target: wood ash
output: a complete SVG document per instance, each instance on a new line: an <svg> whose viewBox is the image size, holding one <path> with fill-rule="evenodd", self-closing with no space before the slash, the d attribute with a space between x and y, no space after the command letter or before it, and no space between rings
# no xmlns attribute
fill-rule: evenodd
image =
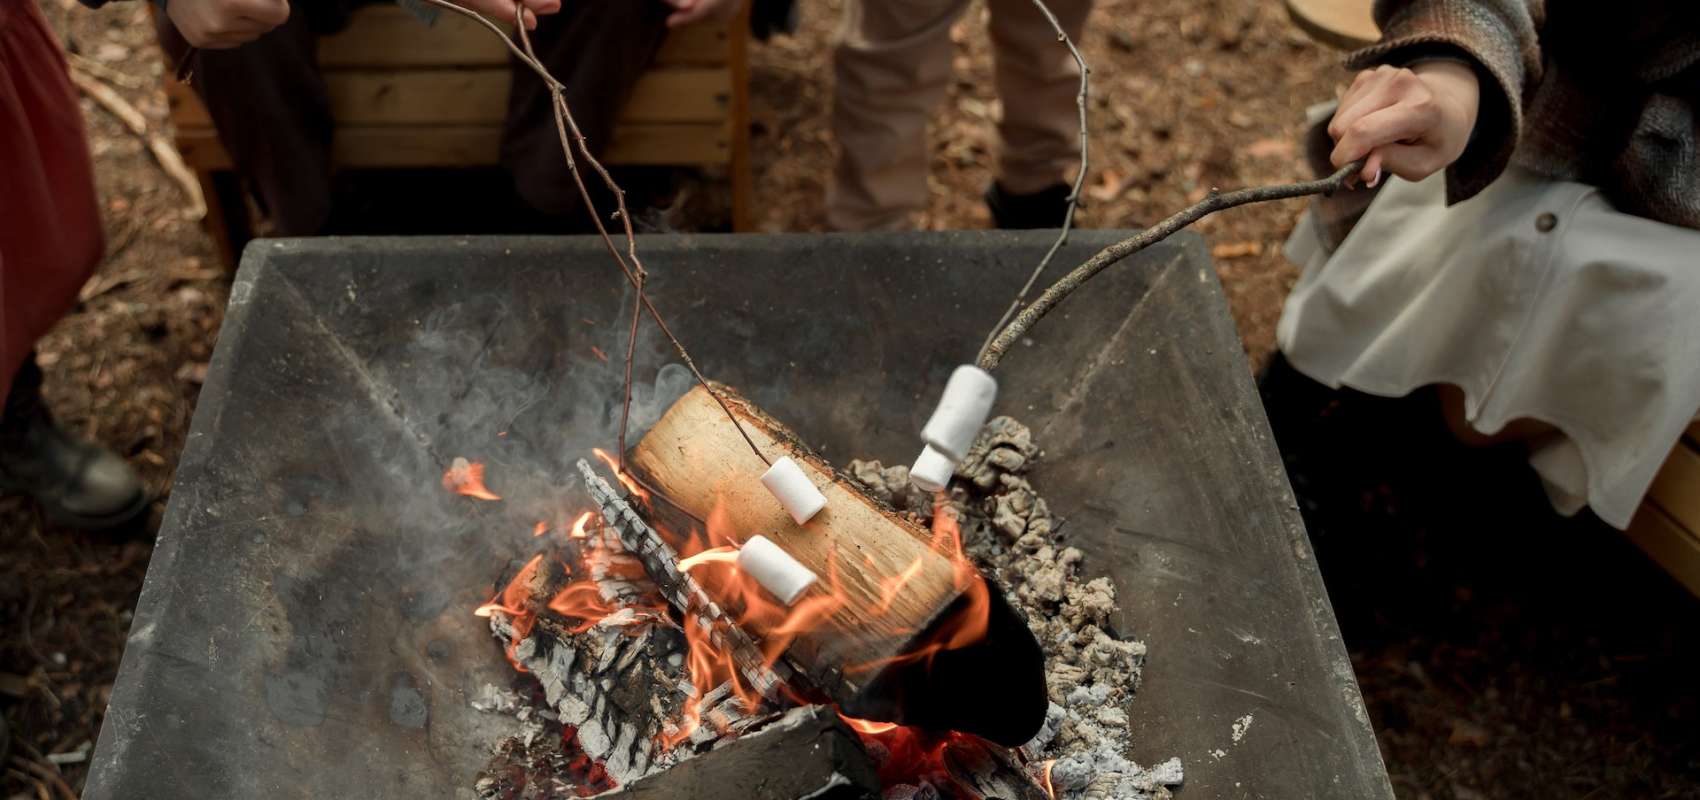
<svg viewBox="0 0 1700 800"><path fill-rule="evenodd" d="M956 516L967 552L988 578L999 582L1046 649L1050 711L1043 731L1023 748L1030 760L1054 760L1049 776L1058 800L1155 800L1168 797L1184 776L1180 761L1173 758L1147 769L1125 757L1131 738L1125 707L1138 687L1147 646L1116 631L1111 620L1116 609L1115 588L1106 576L1084 581L1080 571L1086 554L1066 544L1058 518L1028 480L1028 472L1043 455L1029 428L1006 415L989 422L955 472L947 490L948 506L938 510ZM846 470L872 497L927 522L935 512L935 498L911 485L908 466L856 460Z"/></svg>

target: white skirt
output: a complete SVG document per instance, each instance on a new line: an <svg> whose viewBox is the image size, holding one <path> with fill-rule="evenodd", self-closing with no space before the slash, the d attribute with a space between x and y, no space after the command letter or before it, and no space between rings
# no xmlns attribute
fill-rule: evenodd
<svg viewBox="0 0 1700 800"><path fill-rule="evenodd" d="M1541 477L1556 508L1569 515L1588 504L1606 522L1624 529L1671 448L1700 410L1700 232L1618 212L1591 186L1545 179L1513 167L1477 197L1447 208L1442 174L1414 184L1391 179L1341 246L1328 255L1308 214L1287 243L1287 256L1304 269L1277 326L1278 345L1295 368L1325 385L1396 397L1430 384L1452 384L1464 390L1466 418L1475 430L1490 435L1520 417L1546 422L1561 433L1532 443L1530 463Z"/></svg>

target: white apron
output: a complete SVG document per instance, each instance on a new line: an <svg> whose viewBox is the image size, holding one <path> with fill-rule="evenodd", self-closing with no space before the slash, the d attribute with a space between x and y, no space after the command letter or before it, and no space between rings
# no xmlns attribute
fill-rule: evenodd
<svg viewBox="0 0 1700 800"><path fill-rule="evenodd" d="M1625 528L1666 456L1700 409L1700 232L1617 212L1589 185L1548 180L1513 166L1481 194L1451 207L1445 206L1443 173L1414 184L1392 178L1335 253L1328 255L1308 214L1287 243L1287 256L1304 269L1276 329L1279 345L1295 369L1326 385L1396 398L1428 384L1453 384L1464 390L1466 418L1476 431L1491 435L1516 418L1539 419L1562 433L1531 444L1530 463L1541 477L1555 507L1569 515L1588 504L1602 520Z"/></svg>

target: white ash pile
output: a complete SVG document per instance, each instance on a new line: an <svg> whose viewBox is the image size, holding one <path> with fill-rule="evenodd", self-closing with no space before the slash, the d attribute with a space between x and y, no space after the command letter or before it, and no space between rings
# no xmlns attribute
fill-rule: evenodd
<svg viewBox="0 0 1700 800"><path fill-rule="evenodd" d="M1044 731L1024 748L1034 760L1055 759L1050 778L1059 799L1082 800L1167 798L1182 779L1181 763L1174 758L1149 769L1125 758L1130 738L1125 708L1139 684L1146 647L1142 642L1123 638L1114 630L1115 590L1108 578L1081 580L1083 552L1066 544L1059 521L1026 476L1042 453L1027 427L1005 415L989 421L955 472L947 490L949 512L957 518L967 552L988 577L1000 582L1047 652L1047 688L1052 706ZM912 486L907 466L883 467L879 461L852 461L847 471L871 496L927 521L934 513L934 498Z"/></svg>

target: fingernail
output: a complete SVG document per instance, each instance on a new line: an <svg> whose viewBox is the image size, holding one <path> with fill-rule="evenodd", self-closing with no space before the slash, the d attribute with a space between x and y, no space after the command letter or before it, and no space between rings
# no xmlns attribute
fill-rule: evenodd
<svg viewBox="0 0 1700 800"><path fill-rule="evenodd" d="M1380 168L1377 168L1372 177L1367 184L1367 188L1375 188L1380 183L1382 176L1382 172Z"/></svg>

